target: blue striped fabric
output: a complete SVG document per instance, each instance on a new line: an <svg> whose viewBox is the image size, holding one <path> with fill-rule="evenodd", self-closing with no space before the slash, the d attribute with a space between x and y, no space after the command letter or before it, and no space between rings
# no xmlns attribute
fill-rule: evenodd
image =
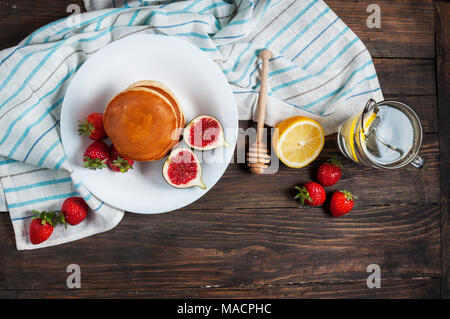
<svg viewBox="0 0 450 319"><path fill-rule="evenodd" d="M261 64L257 56L261 49L268 48L274 53L269 65L269 97L266 123L272 126L288 116L305 115L318 120L323 126L327 134L335 132L341 122L362 108L368 98L382 99L382 94L370 55L359 39L334 13L322 0L189 0L185 1L85 0L86 13L56 21L36 30L15 47L0 52L0 181L5 189L6 199L15 230L19 249L30 249L30 245L20 235L29 222L30 209L38 207L49 209L60 204L66 196L77 194L85 199L94 212L110 214L98 228L88 230L90 234L111 226L110 221L119 222L121 212L96 199L72 174L59 137L59 115L65 92L73 76L87 58L112 41L137 33L158 33L181 38L194 44L209 55L224 72L235 95L241 119L254 119L260 77L258 71ZM50 245L64 242L63 238L56 238ZM0 210L6 201L0 195ZM67 240L80 237L75 234Z"/></svg>
<svg viewBox="0 0 450 319"><path fill-rule="evenodd" d="M31 200L29 200L18 202L9 202L8 205L9 209L19 208L20 207L27 206L39 203L53 201L53 200L66 199L70 197L77 196L79 196L77 192L73 192L69 193L66 193L57 195L47 196L42 197Z"/></svg>
<svg viewBox="0 0 450 319"><path fill-rule="evenodd" d="M55 179L26 185L15 187L9 188L5 188L4 191L5 193L14 192L18 192L24 190L29 189L46 186L47 185L55 185L55 184L71 182L72 181L70 177L65 177L67 178Z"/></svg>

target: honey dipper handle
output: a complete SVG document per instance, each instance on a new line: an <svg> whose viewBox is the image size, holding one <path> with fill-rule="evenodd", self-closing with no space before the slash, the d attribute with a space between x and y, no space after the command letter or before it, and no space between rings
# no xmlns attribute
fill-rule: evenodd
<svg viewBox="0 0 450 319"><path fill-rule="evenodd" d="M262 50L260 53L260 57L262 60L262 66L261 81L260 90L259 94L257 107L258 111L257 116L257 141L259 144L262 142L265 117L266 109L267 84L268 74L268 64L269 60L272 56L272 53L268 50Z"/></svg>

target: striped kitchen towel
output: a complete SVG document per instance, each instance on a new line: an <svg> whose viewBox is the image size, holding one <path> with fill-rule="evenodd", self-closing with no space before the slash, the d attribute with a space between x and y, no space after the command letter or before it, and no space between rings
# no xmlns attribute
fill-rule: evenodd
<svg viewBox="0 0 450 319"><path fill-rule="evenodd" d="M110 229L121 220L123 213L99 201L71 174L72 170L66 161L59 134L59 119L61 106L69 81L87 58L112 41L137 33L161 34L178 37L195 44L216 62L228 79L236 98L240 119L255 119L260 77L258 51L268 47L273 53L269 68L269 93L266 122L272 126L289 116L304 115L315 119L322 124L327 134L335 132L342 121L362 108L370 97L381 101L383 97L371 57L361 41L332 11L322 0L209 0L167 1L84 0L87 13L77 14L49 24L32 33L17 46L0 52L0 156L0 178L5 196L0 196L0 208L9 210L15 232L18 249L28 249L62 243ZM31 209L51 210L59 208L63 199L76 194L83 196L94 211L85 223L66 229L59 227L48 241L38 246L32 246L27 239L27 230L30 220Z"/></svg>

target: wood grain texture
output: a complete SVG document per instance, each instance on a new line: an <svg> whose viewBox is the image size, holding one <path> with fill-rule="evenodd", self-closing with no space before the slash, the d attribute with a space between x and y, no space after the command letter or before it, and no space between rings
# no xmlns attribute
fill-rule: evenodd
<svg viewBox="0 0 450 319"><path fill-rule="evenodd" d="M354 192L358 197L357 205L368 207L375 205L399 204L413 204L436 203L440 202L439 165L439 137L435 134L426 134L420 154L427 160L427 167L422 171L409 166L401 169L391 171L375 169L357 165L341 156L344 167L342 179L337 185L327 188L327 193L340 189L347 189ZM280 168L277 174L257 176L250 174L245 164L231 164L219 182L203 197L188 207L192 209L209 209L213 207L222 207L230 209L249 208L277 208L298 207L299 203L293 200L294 195L293 187L314 179L319 166L324 161L339 153L337 145L335 140L328 140L325 145L324 149L317 160L305 168L301 169L291 169L280 163ZM240 136L238 146L239 152L245 155L244 136ZM239 126L244 127L249 124L242 121Z"/></svg>
<svg viewBox="0 0 450 319"><path fill-rule="evenodd" d="M71 4L77 4L84 11L83 0L51 0L53 1L37 0L32 1L26 0L0 0L0 26L2 26L0 34L0 49L11 47L16 45L27 36L37 29L49 23L68 16L67 7Z"/></svg>
<svg viewBox="0 0 450 319"><path fill-rule="evenodd" d="M435 58L434 31L434 9L432 0L398 0L394 1L382 0L373 1L371 0L353 1L339 0L327 0L326 2L335 12L361 39L374 57L382 57L419 58ZM367 9L370 4L376 4L380 6L381 12L381 29L369 29L367 26L367 19L371 13L367 13Z"/></svg>
<svg viewBox="0 0 450 319"><path fill-rule="evenodd" d="M400 59L391 59L375 58L374 62L385 99L391 99L400 101L409 105L417 114L421 120L424 132L438 132L435 68L434 60Z"/></svg>
<svg viewBox="0 0 450 319"><path fill-rule="evenodd" d="M42 298L46 299L59 298L173 298L181 299L220 298L237 298L241 299L256 298L290 299L305 298L340 298L344 299L355 298L381 299L388 298L402 299L433 298L439 298L440 294L439 286L440 278L428 278L396 279L386 278L382 280L381 289L368 289L364 280L346 282L324 283L320 285L297 284L287 285L251 285L235 287L194 287L138 289L106 289L90 290L86 289L74 290L18 290L0 291L0 298L12 299L33 298Z"/></svg>
<svg viewBox="0 0 450 319"><path fill-rule="evenodd" d="M396 1L380 0L375 3L381 7L382 25L381 29L368 29L366 22L368 16L367 7L374 2L369 0L362 1L328 0L327 4L337 13L361 39L367 46L370 52L377 57L435 58L434 43L434 10L431 0L425 1ZM57 0L51 1L37 0L33 1L21 0L0 0L0 17L2 24L8 26L8 32L0 32L0 48L7 48L15 45L36 29L50 22L67 16L66 9L69 4L78 4L84 10L82 0Z"/></svg>
<svg viewBox="0 0 450 319"><path fill-rule="evenodd" d="M428 59L393 59L375 58L374 62L379 78L382 89L384 94L390 94L398 96L411 96L436 95L436 90L435 67L434 60Z"/></svg>
<svg viewBox="0 0 450 319"><path fill-rule="evenodd" d="M406 205L405 206L358 208L341 219L333 218L320 208L268 209L238 209L185 210L159 215L145 215L127 214L116 228L108 232L49 249L26 251L15 251L11 223L7 215L0 215L0 239L2 243L0 277L0 290L11 289L65 289L66 266L73 263L80 265L82 272L82 288L87 289L140 289L181 287L226 286L308 283L319 283L325 281L338 281L367 280L366 268L370 264L379 264L382 270L382 278L395 278L434 277L440 275L440 207L436 205L425 205L421 207Z"/></svg>
<svg viewBox="0 0 450 319"><path fill-rule="evenodd" d="M450 128L449 124L450 116L450 22L450 3L446 2L437 2L436 5L438 16L437 27L438 31L436 35L437 43L437 68L438 90L439 116L440 148L441 164L440 168L441 192L441 213L442 245L442 297L446 298L450 298L450 203Z"/></svg>
<svg viewBox="0 0 450 319"><path fill-rule="evenodd" d="M344 176L338 186L327 188L327 193L337 189L350 189L359 196L355 210L344 218L333 219L324 208L301 208L293 199L292 187L314 178L319 163L337 152L336 143L330 138L318 161L308 168L297 170L281 166L277 175L252 176L244 164L231 164L223 178L206 196L184 209L167 214L150 216L126 214L123 221L111 231L60 246L32 251L16 251L10 218L7 214L0 214L0 298L79 298L119 298L408 298L428 298L449 297L450 278L449 191L450 170L449 129L448 60L448 27L444 27L449 19L448 4L438 4L436 10L441 17L437 37L439 75L436 82L434 8L432 0L380 0L376 2L382 8L382 29L367 29L367 6L374 1L326 0L327 4L352 28L372 53L385 98L403 101L412 107L421 118L425 134L421 155L429 162L423 171L407 168L390 172L364 168L344 159ZM84 10L81 0L56 0L51 2L42 0L0 0L0 49L13 46L36 29L50 22L67 16L66 9L70 3L79 4ZM77 263L82 267L82 290L66 289L66 265ZM380 264L382 273L382 289L367 289L365 282L367 277L366 266L372 263ZM245 128L252 124L244 120L239 126ZM241 138L240 145L245 145L245 140Z"/></svg>
<svg viewBox="0 0 450 319"><path fill-rule="evenodd" d="M437 99L436 95L414 96L405 96L401 94L384 94L385 100L395 100L400 101L408 105L415 111L419 118L421 122L424 133L438 133L439 131L438 125L437 106Z"/></svg>

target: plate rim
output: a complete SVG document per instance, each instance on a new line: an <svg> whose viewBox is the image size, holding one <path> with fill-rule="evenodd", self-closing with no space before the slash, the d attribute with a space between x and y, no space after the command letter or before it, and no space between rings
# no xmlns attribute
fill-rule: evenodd
<svg viewBox="0 0 450 319"><path fill-rule="evenodd" d="M232 130L233 141L229 144L231 149L228 155L224 160L219 176L215 182L210 184L206 190L196 199L186 204L182 204L174 208L154 210L153 212L135 211L114 206L103 200L85 185L83 179L79 176L73 167L70 174L75 176L91 194L99 200L112 207L131 213L148 215L168 213L181 209L192 204L201 198L211 190L223 176L233 158L238 139L239 119L239 115L236 100L235 98L228 80L219 67L210 56L188 41L174 36L155 34L133 34L111 42L100 49L87 59L75 73L65 92L60 115L61 127L60 129L62 146L66 155L67 154L65 145L68 141L64 138L66 130L63 130L64 114L67 109L67 94L72 86L74 81L81 71L85 69L89 60L98 55L100 55L111 46L123 41L129 41L133 38L147 38L149 39L154 38L163 39L166 41L178 41L190 47L200 55L209 60L211 65L218 70L223 81L227 84L226 88L231 97L232 105L228 106L232 110L234 119L232 128L227 128ZM175 147L183 146L188 147L184 141L180 141ZM160 161L165 160L165 158Z"/></svg>

